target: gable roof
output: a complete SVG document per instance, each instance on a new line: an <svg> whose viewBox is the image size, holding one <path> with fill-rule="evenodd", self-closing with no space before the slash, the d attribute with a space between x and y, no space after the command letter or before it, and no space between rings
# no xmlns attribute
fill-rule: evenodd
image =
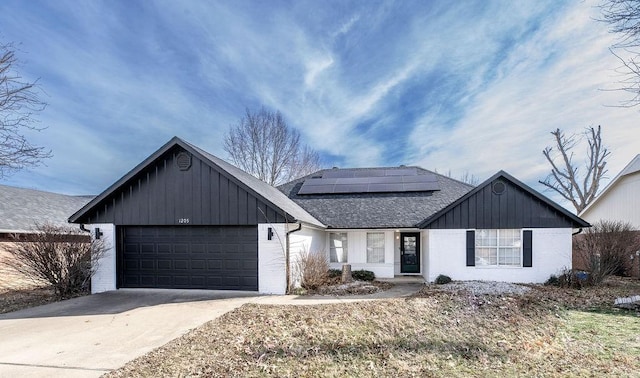
<svg viewBox="0 0 640 378"><path fill-rule="evenodd" d="M245 187L260 197L267 203L296 220L313 226L324 227L324 225L299 206L291 201L278 190L273 187L223 160L177 137L173 137L170 141L142 162L69 218L70 222L79 223L85 215L89 213L102 202L124 185L143 171L149 165L175 146L179 146L215 169L219 169L232 177Z"/></svg>
<svg viewBox="0 0 640 378"><path fill-rule="evenodd" d="M94 196L72 196L36 190L0 185L0 233L16 233L33 232L36 224L51 224L57 226L68 226L67 218L72 214L91 200Z"/></svg>
<svg viewBox="0 0 640 378"><path fill-rule="evenodd" d="M550 219L535 219L534 215L529 216L525 221L525 212L519 213L517 207L518 200L513 198L513 209L508 209L509 204L505 202L500 208L493 203L488 215L489 221L484 215L478 222L479 226L474 224L464 224L466 221L452 221L459 224L451 227L448 225L444 227L440 225L432 228L499 228L546 227L557 227L558 223L566 223L576 228L583 227L590 227L590 224L549 199L504 171L500 171L452 203L423 220L419 225L420 228L431 228L437 222L441 221L445 216L454 214L454 210L460 209L461 205L471 200L475 197L486 193L491 197L491 184L497 180L503 180L537 202L542 205L529 210L532 212L537 211L542 214L543 218L552 218ZM500 218L504 212L508 213L504 218L517 218L517 220L504 221L505 226L496 225L495 217ZM470 212L478 208L474 206L466 215L470 218ZM510 223L522 223L517 226L508 225ZM525 197L521 197L520 201L526 201ZM485 224L491 222L491 227ZM462 216L463 210L458 217Z"/></svg>
<svg viewBox="0 0 640 378"><path fill-rule="evenodd" d="M640 171L640 154L638 154L614 177L602 191L601 193L596 196L594 200L585 207L579 214L581 216L585 215L592 208L603 198L614 188L623 177Z"/></svg>
<svg viewBox="0 0 640 378"><path fill-rule="evenodd" d="M417 167L410 167L417 169L418 175L434 175L437 179L440 190L431 191L396 193L352 193L330 194L309 194L299 195L298 193L305 180L321 175L326 172L334 172L338 168L321 170L277 187L292 200L305 209L329 228L340 229L402 228L413 228L425 218L443 208L472 189L474 187L457 180ZM409 167L378 167L376 168L362 168L340 169L340 171L352 171L359 172L369 170L401 170Z"/></svg>

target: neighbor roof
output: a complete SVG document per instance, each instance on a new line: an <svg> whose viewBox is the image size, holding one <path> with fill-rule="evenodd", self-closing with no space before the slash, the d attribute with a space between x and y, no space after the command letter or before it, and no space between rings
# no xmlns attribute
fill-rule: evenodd
<svg viewBox="0 0 640 378"><path fill-rule="evenodd" d="M445 176L417 167L411 167L417 169L418 175L434 175L437 179L439 190L416 192L392 193L307 194L299 195L299 191L305 181L314 177L321 176L326 172L336 172L337 168L322 170L277 187L296 203L305 209L312 215L330 228L339 229L392 228L414 228L426 218L445 207L471 190L473 186ZM354 173L370 170L405 170L409 167L353 168L338 170Z"/></svg>
<svg viewBox="0 0 640 378"><path fill-rule="evenodd" d="M94 196L72 196L36 190L0 185L0 233L21 233L34 231L36 224L50 224L58 226L69 226L67 219L69 216L89 202Z"/></svg>

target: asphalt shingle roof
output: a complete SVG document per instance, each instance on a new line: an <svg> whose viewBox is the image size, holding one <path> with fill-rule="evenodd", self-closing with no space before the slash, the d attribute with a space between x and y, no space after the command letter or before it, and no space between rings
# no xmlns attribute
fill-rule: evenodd
<svg viewBox="0 0 640 378"><path fill-rule="evenodd" d="M282 185L277 188L312 215L330 228L340 229L345 228L361 229L368 228L412 228L427 218L450 204L471 190L473 186L421 168L417 166L418 174L435 174L441 190L432 192L345 194L301 195L297 194L304 181L308 178L319 175L328 170L322 170ZM351 168L356 171L381 168ZM384 167L384 169L406 169L406 167Z"/></svg>
<svg viewBox="0 0 640 378"><path fill-rule="evenodd" d="M67 220L69 216L89 202L94 197L90 196L72 196L29 189L0 185L0 232L22 232L34 230L36 224L42 224L46 223L61 226L69 226Z"/></svg>

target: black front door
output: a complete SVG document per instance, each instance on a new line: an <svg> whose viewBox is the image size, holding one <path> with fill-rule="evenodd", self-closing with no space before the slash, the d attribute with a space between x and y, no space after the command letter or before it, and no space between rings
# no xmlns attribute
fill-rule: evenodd
<svg viewBox="0 0 640 378"><path fill-rule="evenodd" d="M401 255L401 273L420 273L420 233L401 233L400 247Z"/></svg>

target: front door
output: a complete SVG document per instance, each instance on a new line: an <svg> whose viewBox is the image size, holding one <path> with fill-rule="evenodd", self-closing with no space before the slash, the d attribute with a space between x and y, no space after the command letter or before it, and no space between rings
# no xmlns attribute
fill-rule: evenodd
<svg viewBox="0 0 640 378"><path fill-rule="evenodd" d="M420 273L420 233L401 233L400 247L401 257L401 273Z"/></svg>

